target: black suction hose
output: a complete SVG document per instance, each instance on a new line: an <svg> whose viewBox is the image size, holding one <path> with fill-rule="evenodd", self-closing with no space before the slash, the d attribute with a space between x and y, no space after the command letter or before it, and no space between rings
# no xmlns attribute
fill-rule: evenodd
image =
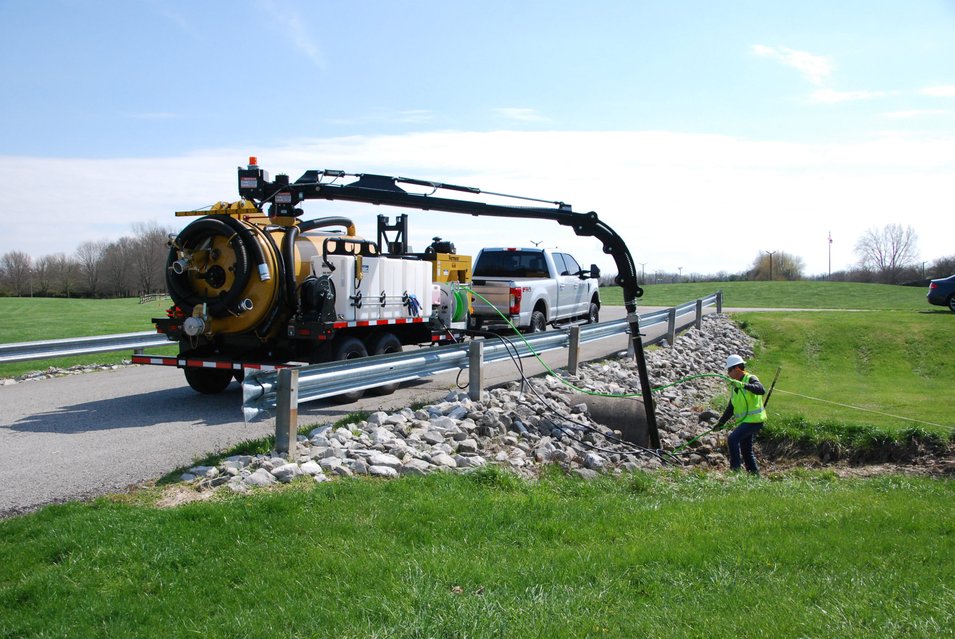
<svg viewBox="0 0 955 639"><path fill-rule="evenodd" d="M254 254L258 268L259 276L261 281L268 281L271 277L265 257L261 245L254 238L248 226L231 216L225 215L223 216L213 216L221 219L250 247Z"/></svg>
<svg viewBox="0 0 955 639"><path fill-rule="evenodd" d="M345 226L350 234L354 234L355 225L351 219L341 216L330 216L328 217L318 218L302 222L298 226L299 231L303 233L312 230L329 226Z"/></svg>
<svg viewBox="0 0 955 639"><path fill-rule="evenodd" d="M166 279L169 292L174 301L187 315L191 314L195 306L203 303L207 304L207 312L214 317L225 317L236 306L248 282L250 275L248 245L251 244L258 249L257 253L261 255L261 248L248 231L243 234L234 232L234 227L224 220L237 221L227 216L216 215L204 217L187 226L179 235L169 253L167 260ZM172 268L178 257L177 247L182 250L196 250L201 241L219 235L228 238L236 258L233 286L223 295L212 298L202 296L189 286L189 275L187 270L178 275Z"/></svg>
<svg viewBox="0 0 955 639"><path fill-rule="evenodd" d="M286 302L290 312L295 313L298 309L298 301L296 291L296 275L295 271L296 251L296 246L295 244L300 232L299 227L293 226L287 229L283 239L282 248L282 254L284 262L284 274L286 297Z"/></svg>

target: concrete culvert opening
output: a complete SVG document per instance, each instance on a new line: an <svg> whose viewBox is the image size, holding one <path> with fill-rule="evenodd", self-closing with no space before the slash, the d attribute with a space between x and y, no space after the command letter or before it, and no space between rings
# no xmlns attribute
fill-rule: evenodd
<svg viewBox="0 0 955 639"><path fill-rule="evenodd" d="M612 430L621 431L623 440L644 447L649 447L649 436L647 419L644 402L635 398L621 398L589 395L581 393L575 393L570 401L571 405L585 404L593 421Z"/></svg>

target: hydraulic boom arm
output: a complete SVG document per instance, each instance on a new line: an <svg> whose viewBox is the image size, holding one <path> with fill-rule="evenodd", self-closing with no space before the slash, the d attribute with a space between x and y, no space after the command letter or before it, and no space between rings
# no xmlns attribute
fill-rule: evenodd
<svg viewBox="0 0 955 639"><path fill-rule="evenodd" d="M340 200L425 210L430 210L480 216L552 220L562 225L571 227L578 236L594 236L601 241L604 253L613 257L618 271L616 283L622 287L624 301L633 339L647 421L650 444L653 449L660 449L659 437L637 313L637 299L644 293L637 280L635 265L626 243L611 227L599 219L595 212L575 212L569 204L483 191L473 188L415 179L369 174L347 174L340 170L308 171L292 184L287 175L277 175L275 181L270 181L267 173L251 161L247 169L239 168L239 192L241 196L256 203L261 210L268 203L270 218L294 217L302 213L296 207L301 201L315 199ZM535 203L535 206L518 206L434 196L439 190L514 199ZM401 188L400 184L428 188L429 193L414 193ZM352 176L358 180L341 184L336 181Z"/></svg>

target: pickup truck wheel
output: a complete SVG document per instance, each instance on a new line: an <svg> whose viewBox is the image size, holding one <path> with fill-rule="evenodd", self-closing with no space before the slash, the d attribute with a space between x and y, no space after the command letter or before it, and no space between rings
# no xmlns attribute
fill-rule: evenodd
<svg viewBox="0 0 955 639"><path fill-rule="evenodd" d="M533 311L530 319L530 323L527 332L534 333L544 332L546 329L546 318L543 312L539 311Z"/></svg>
<svg viewBox="0 0 955 639"><path fill-rule="evenodd" d="M598 304L592 302L589 307L587 319L587 324L594 324L599 322L599 308Z"/></svg>
<svg viewBox="0 0 955 639"><path fill-rule="evenodd" d="M391 333L384 333L370 340L368 344L368 351L370 355L379 355L391 353L398 353L402 352L402 345L398 337ZM392 394L397 390L399 383L390 383L369 390L369 394L381 396Z"/></svg>
<svg viewBox="0 0 955 639"><path fill-rule="evenodd" d="M186 380L190 387L196 391L203 394L216 394L225 390L229 385L233 378L233 371L229 369L197 368L183 368Z"/></svg>
<svg viewBox="0 0 955 639"><path fill-rule="evenodd" d="M368 352L364 344L356 338L352 337L348 337L341 340L335 348L334 353L333 360L338 361L355 359L368 356ZM349 403L359 400L364 394L365 390L360 390L348 393L343 393L332 398L332 401L341 404Z"/></svg>

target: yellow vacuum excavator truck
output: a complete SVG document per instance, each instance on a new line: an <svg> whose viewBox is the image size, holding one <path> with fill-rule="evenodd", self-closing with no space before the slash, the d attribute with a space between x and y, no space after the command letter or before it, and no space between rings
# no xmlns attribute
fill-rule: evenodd
<svg viewBox="0 0 955 639"><path fill-rule="evenodd" d="M166 272L167 290L174 304L165 317L153 319L158 330L180 345L179 357L136 355L133 362L181 367L190 386L203 394L223 391L233 379L241 380L245 368L257 369L346 359L401 351L403 345L440 343L454 339L466 328L469 301L463 288L470 280L470 256L455 255L454 245L437 239L424 254L410 254L406 248L407 216L399 216L399 225L389 227L387 218L379 215L379 242L389 229L399 231L398 240L386 244L397 255L381 255L378 243L359 237L351 220L343 217L326 217L302 221L302 210L290 206L292 195L282 189L263 199L271 205L267 214L250 198L232 204L218 203L208 210L179 212L176 216L199 216L170 241ZM251 157L248 169L240 169L240 190L269 179ZM288 188L287 176L277 176L276 183ZM394 385L374 389L380 393L392 392ZM358 393L341 399L356 400Z"/></svg>

